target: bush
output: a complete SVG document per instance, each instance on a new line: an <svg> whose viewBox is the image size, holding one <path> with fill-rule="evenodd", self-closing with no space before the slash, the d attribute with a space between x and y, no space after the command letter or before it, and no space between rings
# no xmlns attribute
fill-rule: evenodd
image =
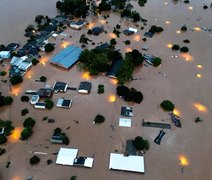
<svg viewBox="0 0 212 180"><path fill-rule="evenodd" d="M111 39L110 42L111 45L114 46L117 44L116 39Z"/></svg>
<svg viewBox="0 0 212 180"><path fill-rule="evenodd" d="M104 85L103 84L99 84L98 87L98 94L100 94L104 93Z"/></svg>
<svg viewBox="0 0 212 180"><path fill-rule="evenodd" d="M194 121L196 122L194 123L202 122L204 120L199 117L196 117Z"/></svg>
<svg viewBox="0 0 212 180"><path fill-rule="evenodd" d="M4 131L4 135L7 136L11 135L12 131L14 130L14 126L12 126L12 122L10 121L4 121L0 119L0 127L4 127L5 128Z"/></svg>
<svg viewBox="0 0 212 180"><path fill-rule="evenodd" d="M180 52L182 53L186 53L190 51L189 50L187 47L183 46L184 47L180 48Z"/></svg>
<svg viewBox="0 0 212 180"><path fill-rule="evenodd" d="M54 105L53 101L49 99L45 99L44 101L46 104L46 108L50 110L51 109L55 106Z"/></svg>
<svg viewBox="0 0 212 180"><path fill-rule="evenodd" d="M159 33L163 31L163 28L161 27L159 27L155 25L151 26L151 27L149 31L150 32L154 34L155 33Z"/></svg>
<svg viewBox="0 0 212 180"><path fill-rule="evenodd" d="M87 32L87 34L92 34L92 30L90 28Z"/></svg>
<svg viewBox="0 0 212 180"><path fill-rule="evenodd" d="M23 124L24 127L27 128L33 128L35 124L36 123L34 119L30 117L26 118Z"/></svg>
<svg viewBox="0 0 212 180"><path fill-rule="evenodd" d="M190 43L190 40L186 39L182 41L185 43Z"/></svg>
<svg viewBox="0 0 212 180"><path fill-rule="evenodd" d="M168 100L164 100L160 105L165 111L173 111L175 107L175 106L172 102Z"/></svg>
<svg viewBox="0 0 212 180"><path fill-rule="evenodd" d="M20 76L14 76L10 78L10 81L12 85L15 85L20 83L23 82L23 78Z"/></svg>
<svg viewBox="0 0 212 180"><path fill-rule="evenodd" d="M119 85L116 89L116 93L119 95L117 96L124 96L130 92L130 89L128 87L121 85L120 87Z"/></svg>
<svg viewBox="0 0 212 180"><path fill-rule="evenodd" d="M138 151L145 150L149 150L150 146L149 141L148 140L144 140L142 137L138 136L134 139L133 144Z"/></svg>
<svg viewBox="0 0 212 180"><path fill-rule="evenodd" d="M32 134L33 132L32 128L28 128L28 126L26 129L25 127L21 133L21 140L25 140L29 138Z"/></svg>
<svg viewBox="0 0 212 180"><path fill-rule="evenodd" d="M138 3L140 6L144 6L145 4L146 2L147 4L147 0L139 0Z"/></svg>
<svg viewBox="0 0 212 180"><path fill-rule="evenodd" d="M13 98L9 96L5 96L4 99L4 105L11 105L13 102Z"/></svg>
<svg viewBox="0 0 212 180"><path fill-rule="evenodd" d="M94 122L100 124L98 123L103 123L105 121L105 117L99 114L95 117Z"/></svg>
<svg viewBox="0 0 212 180"><path fill-rule="evenodd" d="M33 58L32 61L32 63L34 66L38 64L39 62L40 61L35 58Z"/></svg>
<svg viewBox="0 0 212 180"><path fill-rule="evenodd" d="M55 49L53 44L49 43L44 46L45 52L51 52Z"/></svg>
<svg viewBox="0 0 212 180"><path fill-rule="evenodd" d="M68 145L70 141L68 137L65 135L64 134L63 140L63 144Z"/></svg>
<svg viewBox="0 0 212 180"><path fill-rule="evenodd" d="M30 158L30 164L33 165L38 164L40 162L40 158L38 156L34 155L34 156Z"/></svg>
<svg viewBox="0 0 212 180"><path fill-rule="evenodd" d="M185 25L181 27L181 31L187 31L187 26Z"/></svg>
<svg viewBox="0 0 212 180"><path fill-rule="evenodd" d="M1 145L7 142L7 137L4 135L0 135L0 145Z"/></svg>
<svg viewBox="0 0 212 180"><path fill-rule="evenodd" d="M40 79L41 82L46 82L47 78L45 76L41 76Z"/></svg>
<svg viewBox="0 0 212 180"><path fill-rule="evenodd" d="M69 179L72 180L77 180L77 176L73 176Z"/></svg>
<svg viewBox="0 0 212 180"><path fill-rule="evenodd" d="M175 43L172 47L172 50L178 51L180 48L180 46L176 44Z"/></svg>
<svg viewBox="0 0 212 180"><path fill-rule="evenodd" d="M22 109L21 114L23 116L24 116L29 113L29 111L26 107L25 109Z"/></svg>
<svg viewBox="0 0 212 180"><path fill-rule="evenodd" d="M24 95L22 96L21 97L21 101L24 102L28 102L29 101L29 97Z"/></svg>
<svg viewBox="0 0 212 180"><path fill-rule="evenodd" d="M152 62L153 64L153 66L158 67L161 63L162 60L158 57L157 57L155 58L154 58Z"/></svg>
<svg viewBox="0 0 212 180"><path fill-rule="evenodd" d="M131 41L130 43L130 40L126 40L125 43L125 45L130 45Z"/></svg>
<svg viewBox="0 0 212 180"><path fill-rule="evenodd" d="M6 71L1 71L0 74L0 76L5 76L6 75Z"/></svg>

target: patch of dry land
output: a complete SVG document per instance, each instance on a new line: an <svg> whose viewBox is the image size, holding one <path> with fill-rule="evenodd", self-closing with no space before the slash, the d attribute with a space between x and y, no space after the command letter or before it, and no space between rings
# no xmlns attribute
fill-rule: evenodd
<svg viewBox="0 0 212 180"><path fill-rule="evenodd" d="M86 47L92 50L99 42L109 42L114 35L112 31L117 24L121 24L121 30L130 27L138 28L138 33L131 36L126 36L121 32L120 38L116 38L117 42L116 48L123 53L132 49L137 49L143 53L153 54L163 59L161 67L143 66L135 69L133 77L139 79L127 82L126 86L135 88L143 93L144 99L139 105L125 102L116 95L116 82L102 75L97 77L90 77L79 71L76 64L70 70L64 70L50 64L49 60L64 48L61 40L63 37L66 45L70 44L80 46L79 39L81 34L87 34L88 26L79 31L71 30L68 26L65 32L69 35L65 37L61 36L48 40L56 43L56 49L50 54L43 53L39 64L33 67L24 77L24 81L21 85L12 87L11 93L8 83L0 83L0 91L5 95L11 95L15 102L10 106L0 107L0 119L11 119L16 129L21 128L25 117L30 116L36 120L33 135L26 141L19 140L18 133L9 138L7 144L0 146L6 149L7 153L1 156L0 175L0 180L24 180L29 176L34 176L33 180L68 180L72 175L76 175L79 180L155 180L208 180L212 179L212 147L211 114L212 100L211 96L212 82L212 64L211 60L212 54L212 32L201 30L202 27L212 28L212 9L202 10L203 3L210 4L209 0L199 1L191 1L189 5L182 2L175 3L170 0L149 0L144 7L139 7L136 0L131 2L135 9L148 21L146 26L141 22L135 24L128 20L120 18L118 13L107 13L111 16L105 20L102 16L96 17L88 17L91 26L103 25L108 34L103 33L98 36L85 35L96 43L93 47L90 42ZM48 84L52 86L56 80L67 82L72 87L77 87L82 80L88 79L92 84L91 94L86 95L78 94L78 92L69 90L65 93L54 94L52 98L56 105L57 98L65 98L74 100L71 109L54 108L50 110L42 110L36 109L29 103L21 102L20 98L27 89L37 89L44 87L44 83L33 81L42 75L46 76ZM116 150L120 153L125 153L125 143L127 139L133 139L137 136L141 136L150 141L150 150L145 153L145 174L116 171L109 170L109 155ZM173 123L170 130L165 129L166 134L159 146L153 142L160 129L142 126L142 119L147 121L171 123L168 113L158 107L162 101L167 99L171 100L176 106L175 112L181 117L182 128L176 128ZM55 165L56 157L54 153L58 152L60 147L79 148L80 155L90 157L94 154L94 162L93 169ZM122 106L129 106L133 107L132 127L126 128L117 126ZM55 127L60 127L70 139L69 146L53 144L49 141ZM146 42L142 41L145 32L154 24L163 27L164 31L151 38L147 38ZM183 55L170 49L168 44L177 44L189 47L189 54ZM29 160L35 151L48 153L44 155L38 155L42 161L36 166L29 165ZM99 125L93 125L93 119L97 114L101 114L106 118L105 122ZM105 94L97 94L98 84L105 84ZM55 119L55 123L48 123L42 120L46 116ZM9 62L5 61L0 68L0 70L8 70ZM176 33L185 23L189 31ZM30 113L25 116L20 116L23 108L28 108ZM204 122L195 123L194 118L200 116ZM141 49L143 45L148 45L150 49L146 52ZM190 39L190 44L184 44L183 39ZM130 39L131 44L126 46L123 42ZM50 166L45 162L51 158L53 162ZM9 167L5 168L8 161L12 162ZM0 79L9 79L8 75ZM166 73L165 77L159 72Z"/></svg>

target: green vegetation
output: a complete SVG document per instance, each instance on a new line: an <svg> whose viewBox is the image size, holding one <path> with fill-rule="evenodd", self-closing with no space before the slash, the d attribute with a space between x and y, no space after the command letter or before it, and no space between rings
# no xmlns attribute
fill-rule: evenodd
<svg viewBox="0 0 212 180"><path fill-rule="evenodd" d="M88 44L88 41L90 41L89 38L87 38L85 34L82 34L80 37L80 38L79 42L83 44L84 46L84 44Z"/></svg>
<svg viewBox="0 0 212 180"><path fill-rule="evenodd" d="M1 71L0 74L0 76L5 76L6 75L6 71Z"/></svg>
<svg viewBox="0 0 212 180"><path fill-rule="evenodd" d="M103 11L107 11L111 10L111 4L106 0L102 0L101 3L100 3L98 8L99 12Z"/></svg>
<svg viewBox="0 0 212 180"><path fill-rule="evenodd" d="M29 117L27 118L26 118L23 124L24 127L27 128L33 128L36 122L33 118Z"/></svg>
<svg viewBox="0 0 212 180"><path fill-rule="evenodd" d="M204 120L199 117L197 117L194 119L195 123L198 123L203 121Z"/></svg>
<svg viewBox="0 0 212 180"><path fill-rule="evenodd" d="M140 14L136 11L132 11L128 9L124 9L121 13L121 17L125 17L130 18L134 21L132 22L137 22L141 20L141 18Z"/></svg>
<svg viewBox="0 0 212 180"><path fill-rule="evenodd" d="M77 180L77 176L73 176L69 179L72 180Z"/></svg>
<svg viewBox="0 0 212 180"><path fill-rule="evenodd" d="M180 49L180 46L176 44L175 43L172 47L172 50L177 51Z"/></svg>
<svg viewBox="0 0 212 180"><path fill-rule="evenodd" d="M138 4L141 6L145 6L145 3L147 3L147 0L138 0Z"/></svg>
<svg viewBox="0 0 212 180"><path fill-rule="evenodd" d="M21 133L21 138L20 136L21 140L25 140L29 138L33 133L33 132L32 128L28 127L26 129L25 127Z"/></svg>
<svg viewBox="0 0 212 180"><path fill-rule="evenodd" d="M62 132L61 128L57 127L58 128L54 129L54 133L61 134L63 137L63 144L68 145L70 141L68 137L67 137L65 133L62 133Z"/></svg>
<svg viewBox="0 0 212 180"><path fill-rule="evenodd" d="M33 58L32 61L32 63L34 66L38 64L39 62L40 61L35 58Z"/></svg>
<svg viewBox="0 0 212 180"><path fill-rule="evenodd" d="M125 45L130 45L131 41L130 43L130 40L126 40L125 43Z"/></svg>
<svg viewBox="0 0 212 180"><path fill-rule="evenodd" d="M24 95L22 96L21 97L21 101L24 102L28 102L29 101L29 97Z"/></svg>
<svg viewBox="0 0 212 180"><path fill-rule="evenodd" d="M99 84L98 87L98 94L100 94L104 93L104 85L103 84Z"/></svg>
<svg viewBox="0 0 212 180"><path fill-rule="evenodd" d="M125 58L124 61L117 74L117 77L119 84L123 84L127 81L131 79L132 79L132 77L133 71L135 67L141 65L143 62L143 58L142 54L137 50L135 49L131 52L129 52L125 54Z"/></svg>
<svg viewBox="0 0 212 180"><path fill-rule="evenodd" d="M21 114L23 116L24 116L29 113L29 111L26 107L25 109L22 109Z"/></svg>
<svg viewBox="0 0 212 180"><path fill-rule="evenodd" d="M186 30L187 32L187 26L185 25L181 27L181 31L185 32Z"/></svg>
<svg viewBox="0 0 212 180"><path fill-rule="evenodd" d="M190 40L186 39L182 41L185 43L190 43Z"/></svg>
<svg viewBox="0 0 212 180"><path fill-rule="evenodd" d="M157 57L155 58L154 58L152 62L153 64L153 66L157 67L161 64L162 60L158 57Z"/></svg>
<svg viewBox="0 0 212 180"><path fill-rule="evenodd" d="M0 127L4 127L5 128L4 131L4 135L7 136L11 135L14 129L14 126L12 125L12 121L7 121L9 120L5 121L0 119Z"/></svg>
<svg viewBox="0 0 212 180"><path fill-rule="evenodd" d="M49 43L44 46L45 52L52 52L55 48L53 44L51 43Z"/></svg>
<svg viewBox="0 0 212 180"><path fill-rule="evenodd" d="M103 123L105 121L105 117L99 114L95 117L94 121L95 125L97 123L98 124Z"/></svg>
<svg viewBox="0 0 212 180"><path fill-rule="evenodd" d="M142 102L143 98L143 94L139 91L138 92L135 88L131 88L129 89L128 87L121 85L122 86L118 86L116 89L117 94L122 97L123 97L124 100L128 102L132 101L139 104Z"/></svg>
<svg viewBox="0 0 212 180"><path fill-rule="evenodd" d="M16 85L23 82L23 78L20 76L14 76L10 78L10 81L12 85Z"/></svg>
<svg viewBox="0 0 212 180"><path fill-rule="evenodd" d="M110 44L113 46L115 46L117 44L116 39L115 40L114 38L110 40Z"/></svg>
<svg viewBox="0 0 212 180"><path fill-rule="evenodd" d="M151 149L150 148L150 144L148 140L146 140L139 136L138 136L134 139L133 144L138 151L147 150Z"/></svg>
<svg viewBox="0 0 212 180"><path fill-rule="evenodd" d="M13 98L9 96L0 96L0 107L6 105L11 105L13 102Z"/></svg>
<svg viewBox="0 0 212 180"><path fill-rule="evenodd" d="M164 100L160 105L165 111L173 111L175 107L175 106L172 102L168 100Z"/></svg>
<svg viewBox="0 0 212 180"><path fill-rule="evenodd" d="M64 0L60 1L57 1L56 5L57 9L58 9L62 12L66 14L70 14L76 17L81 17L85 18L87 13L88 13L89 8L90 7L86 5L86 1L84 0Z"/></svg>
<svg viewBox="0 0 212 180"><path fill-rule="evenodd" d="M44 101L46 104L46 108L50 110L51 109L54 107L54 102L50 99L45 99Z"/></svg>
<svg viewBox="0 0 212 180"><path fill-rule="evenodd" d="M151 27L149 31L150 32L154 34L155 33L159 33L163 31L163 28L161 27L159 27L155 25L151 26Z"/></svg>
<svg viewBox="0 0 212 180"><path fill-rule="evenodd" d="M190 51L189 50L187 47L184 46L180 48L180 52L182 53L186 53Z"/></svg>
<svg viewBox="0 0 212 180"><path fill-rule="evenodd" d="M38 156L34 155L34 156L30 158L30 164L33 165L38 164L40 162L40 158Z"/></svg>
<svg viewBox="0 0 212 180"><path fill-rule="evenodd" d="M120 28L114 27L113 32L118 38L121 32L118 30Z"/></svg>
<svg viewBox="0 0 212 180"><path fill-rule="evenodd" d="M45 76L41 76L40 79L41 82L46 82L47 78Z"/></svg>
<svg viewBox="0 0 212 180"><path fill-rule="evenodd" d="M7 141L7 137L4 135L0 135L0 145L5 144Z"/></svg>
<svg viewBox="0 0 212 180"><path fill-rule="evenodd" d="M120 53L111 48L109 49L99 49L85 50L81 53L79 58L80 66L83 70L87 71L92 75L97 75L100 73L108 71L110 67L112 61L118 59L122 59L122 57Z"/></svg>

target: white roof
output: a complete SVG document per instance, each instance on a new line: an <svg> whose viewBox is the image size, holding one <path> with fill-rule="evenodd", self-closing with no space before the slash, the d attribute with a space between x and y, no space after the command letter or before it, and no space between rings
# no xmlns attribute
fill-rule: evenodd
<svg viewBox="0 0 212 180"><path fill-rule="evenodd" d="M24 61L20 63L18 67L20 69L25 71L30 67L32 66L32 62Z"/></svg>
<svg viewBox="0 0 212 180"><path fill-rule="evenodd" d="M74 160L77 157L78 149L62 148L61 147L57 156L56 163L57 164L68 165L73 166Z"/></svg>
<svg viewBox="0 0 212 180"><path fill-rule="evenodd" d="M95 159L87 157L85 160L84 165L84 167L90 167L90 169L93 165L93 160Z"/></svg>
<svg viewBox="0 0 212 180"><path fill-rule="evenodd" d="M131 127L131 119L125 118L119 118L119 126L126 127Z"/></svg>
<svg viewBox="0 0 212 180"><path fill-rule="evenodd" d="M143 173L145 172L144 165L144 156L125 156L122 154L110 153L110 156L109 169L119 170L130 171Z"/></svg>
<svg viewBox="0 0 212 180"><path fill-rule="evenodd" d="M22 58L16 57L14 55L10 62L10 65L19 66L23 60Z"/></svg>
<svg viewBox="0 0 212 180"><path fill-rule="evenodd" d="M129 27L129 31L134 31L132 32L137 33L138 31L138 29L133 28Z"/></svg>
<svg viewBox="0 0 212 180"><path fill-rule="evenodd" d="M10 58L10 51L1 51L0 53L0 57L3 58Z"/></svg>

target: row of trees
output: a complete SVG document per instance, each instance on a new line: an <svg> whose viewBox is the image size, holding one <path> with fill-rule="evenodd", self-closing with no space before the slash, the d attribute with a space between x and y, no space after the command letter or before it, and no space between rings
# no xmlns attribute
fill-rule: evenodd
<svg viewBox="0 0 212 180"><path fill-rule="evenodd" d="M125 8L127 9L125 9L121 12L121 16L122 18L125 17L130 18L134 21L132 22L137 22L141 20L141 18L140 14L136 11L130 11L132 10Z"/></svg>
<svg viewBox="0 0 212 180"><path fill-rule="evenodd" d="M22 132L21 133L21 138L20 136L21 140L25 140L29 138L33 133L33 128L35 124L36 123L34 119L30 117L28 117L28 119L27 117L23 123L23 126L24 128Z"/></svg>
<svg viewBox="0 0 212 180"><path fill-rule="evenodd" d="M116 89L117 94L122 97L123 97L124 100L130 102L128 101L132 101L136 103L141 103L143 99L143 94L139 91L138 91L134 88L129 88L126 86L120 85L122 86L118 86Z"/></svg>
<svg viewBox="0 0 212 180"><path fill-rule="evenodd" d="M56 5L57 9L58 9L62 12L68 14L70 14L76 17L81 17L85 18L88 12L89 8L90 7L86 4L86 0L65 0L61 1L57 1Z"/></svg>
<svg viewBox="0 0 212 180"><path fill-rule="evenodd" d="M98 75L99 73L108 71L110 67L112 61L118 59L122 59L122 55L117 50L116 52L113 48L110 48L106 49L100 49L84 50L80 55L79 59L80 63L80 67L84 70L89 71L90 74L93 75Z"/></svg>
<svg viewBox="0 0 212 180"><path fill-rule="evenodd" d="M143 62L143 58L142 54L137 50L136 49L132 50L132 51L125 54L125 58L123 63L118 72L117 77L119 84L123 84L127 81L133 78L132 77L132 76L134 68L142 64Z"/></svg>

